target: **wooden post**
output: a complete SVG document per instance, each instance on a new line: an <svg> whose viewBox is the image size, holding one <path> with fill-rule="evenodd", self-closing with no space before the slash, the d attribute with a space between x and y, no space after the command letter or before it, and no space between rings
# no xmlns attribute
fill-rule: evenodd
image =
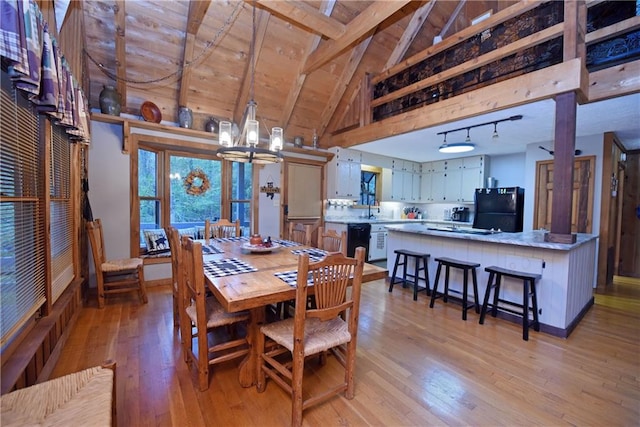
<svg viewBox="0 0 640 427"><path fill-rule="evenodd" d="M561 243L575 243L576 235L571 233L571 223L573 191L573 178L577 107L577 96L574 91L556 96L556 100L554 151L554 167L551 224L551 232L545 235L545 241Z"/></svg>

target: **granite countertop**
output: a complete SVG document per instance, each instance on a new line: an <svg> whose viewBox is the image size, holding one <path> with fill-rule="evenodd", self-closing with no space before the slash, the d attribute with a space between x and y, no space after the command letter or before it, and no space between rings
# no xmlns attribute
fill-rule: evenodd
<svg viewBox="0 0 640 427"><path fill-rule="evenodd" d="M361 223L384 224L412 224L433 223L451 225L455 225L465 227L472 227L472 222L458 222L449 220L437 219L398 219L376 218L370 219L358 217L353 218L325 218L325 223L336 223L340 224Z"/></svg>
<svg viewBox="0 0 640 427"><path fill-rule="evenodd" d="M544 241L545 231L531 231L515 233L497 232L492 233L487 230L475 229L460 229L455 231L447 230L443 226L441 230L428 228L440 228L438 227L429 227L423 224L401 224L396 225L390 225L386 228L391 231L457 239L470 240L483 242L532 247L548 249L568 251L598 237L595 235L578 233L576 242L571 244L548 242ZM483 234L488 232L492 234Z"/></svg>

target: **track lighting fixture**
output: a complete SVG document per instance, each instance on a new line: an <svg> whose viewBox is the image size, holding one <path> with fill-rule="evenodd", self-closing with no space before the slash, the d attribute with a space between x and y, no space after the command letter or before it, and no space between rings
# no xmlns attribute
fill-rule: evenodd
<svg viewBox="0 0 640 427"><path fill-rule="evenodd" d="M458 153L470 151L475 149L475 144L472 143L470 137L470 129L493 124L494 126L493 139L497 140L499 137L497 130L497 124L506 121L513 121L522 119L523 115L515 115L504 119L487 122L465 127L445 131L437 133L437 135L445 135L443 144L439 148L440 153ZM446 138L447 133L460 131L463 130L467 130L467 135L465 142L449 144L447 143Z"/></svg>
<svg viewBox="0 0 640 427"><path fill-rule="evenodd" d="M444 132L444 139L443 143L439 148L440 153L449 153L447 154L456 153L460 153L464 152L471 151L475 148L475 145L470 142L469 129L467 129L467 137L466 141L462 143L458 143L448 144L446 138L447 132Z"/></svg>

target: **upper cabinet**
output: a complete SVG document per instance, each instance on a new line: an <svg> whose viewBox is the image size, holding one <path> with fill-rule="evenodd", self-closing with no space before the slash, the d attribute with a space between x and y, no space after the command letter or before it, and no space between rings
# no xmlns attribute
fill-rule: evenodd
<svg viewBox="0 0 640 427"><path fill-rule="evenodd" d="M333 147L328 150L334 153L335 155L333 160L347 162L362 163L362 152L357 150L350 149L339 147Z"/></svg>
<svg viewBox="0 0 640 427"><path fill-rule="evenodd" d="M334 152L335 156L331 161L327 163L327 198L346 198L356 200L360 198L361 164L361 153L360 151L334 147L330 151Z"/></svg>
<svg viewBox="0 0 640 427"><path fill-rule="evenodd" d="M394 160L390 157L373 153L361 152L361 164L366 165L383 168L392 169Z"/></svg>
<svg viewBox="0 0 640 427"><path fill-rule="evenodd" d="M393 201L412 202L418 202L422 201L421 186L421 175L422 165L419 163L397 159L392 159L392 188L389 200Z"/></svg>
<svg viewBox="0 0 640 427"><path fill-rule="evenodd" d="M423 169L421 191L423 202L474 202L474 189L484 187L484 183L487 167L487 156L472 156L468 157L423 163Z"/></svg>
<svg viewBox="0 0 640 427"><path fill-rule="evenodd" d="M476 188L483 188L488 168L488 157L483 155L420 163L377 155L356 150L335 147L329 150L336 155L327 165L327 198L345 198L355 200L360 199L361 183L361 165L382 167L380 196L382 201L390 201L414 203L473 203Z"/></svg>

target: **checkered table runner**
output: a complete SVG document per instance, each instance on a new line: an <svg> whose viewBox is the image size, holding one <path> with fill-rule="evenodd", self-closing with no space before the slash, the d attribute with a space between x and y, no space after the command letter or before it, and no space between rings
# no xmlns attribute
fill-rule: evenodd
<svg viewBox="0 0 640 427"><path fill-rule="evenodd" d="M229 242L248 241L250 237L244 236L240 237L236 237L222 238L217 238L211 239L215 242L219 242L221 243L225 242Z"/></svg>
<svg viewBox="0 0 640 427"><path fill-rule="evenodd" d="M227 258L225 259L208 261L204 263L204 269L206 275L213 278L234 275L244 273L257 271L258 269L236 258Z"/></svg>
<svg viewBox="0 0 640 427"><path fill-rule="evenodd" d="M322 259L326 256L328 252L320 249L314 248L310 248L312 249L307 249L291 250L292 254L296 255L300 255L305 253L309 254L310 262L316 262Z"/></svg>
<svg viewBox="0 0 640 427"><path fill-rule="evenodd" d="M301 246L301 244L293 241L277 239L274 239L273 242L278 244L282 246L283 247L290 247Z"/></svg>
<svg viewBox="0 0 640 427"><path fill-rule="evenodd" d="M224 253L224 250L212 245L207 245L203 244L202 246L202 250L203 254L207 255L214 254L219 254Z"/></svg>
<svg viewBox="0 0 640 427"><path fill-rule="evenodd" d="M280 272L274 273L275 276L282 280L286 283L291 286L296 287L297 283L297 270L292 270L294 271L290 271ZM312 273L310 272L308 276L307 283L309 285L313 285Z"/></svg>

